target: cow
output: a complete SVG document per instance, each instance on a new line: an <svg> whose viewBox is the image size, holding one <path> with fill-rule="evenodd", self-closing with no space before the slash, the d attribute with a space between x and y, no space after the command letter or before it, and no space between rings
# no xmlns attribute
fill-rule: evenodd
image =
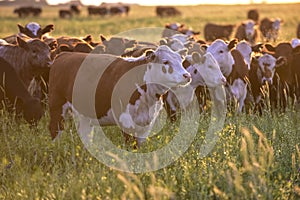
<svg viewBox="0 0 300 200"><path fill-rule="evenodd" d="M123 13L127 14L125 15L128 16L130 8L130 7L126 5L127 6L123 5L117 5L119 6L114 6L110 7L109 11L110 15L122 15Z"/></svg>
<svg viewBox="0 0 300 200"><path fill-rule="evenodd" d="M94 15L98 15L103 16L107 15L109 12L108 8L104 6L97 6L99 7L95 6L88 6L88 13L90 16Z"/></svg>
<svg viewBox="0 0 300 200"><path fill-rule="evenodd" d="M17 115L22 114L24 118L28 123L33 124L37 123L40 120L44 113L39 99L33 98L29 93L23 82L22 82L11 64L10 65L7 61L0 57L0 109L4 105L9 108L12 103L15 108ZM7 98L9 102L6 101Z"/></svg>
<svg viewBox="0 0 300 200"><path fill-rule="evenodd" d="M133 48L137 43L137 41L115 36L108 39L105 36L101 35L100 34L100 38L102 42L102 45L99 45L95 47L93 53L101 53L117 55L119 56L125 53L125 50L128 49Z"/></svg>
<svg viewBox="0 0 300 200"><path fill-rule="evenodd" d="M182 15L181 14L181 12L174 7L172 6L157 6L156 9L156 15L160 17L178 16Z"/></svg>
<svg viewBox="0 0 300 200"><path fill-rule="evenodd" d="M79 15L81 12L81 6L80 5L72 4L70 6L71 13L72 12L77 15Z"/></svg>
<svg viewBox="0 0 300 200"><path fill-rule="evenodd" d="M24 28L22 25L18 24L19 32L20 33L27 35L29 37L33 38L37 38L42 39L45 34L50 33L54 30L54 25L52 24L50 24L46 26L43 28L38 23L34 22L30 22L26 24Z"/></svg>
<svg viewBox="0 0 300 200"><path fill-rule="evenodd" d="M248 20L243 22L237 27L237 29L235 35L235 39L236 37L239 41L244 40L245 40L251 43L251 44L255 44L256 43L257 35L257 28L254 21L252 20Z"/></svg>
<svg viewBox="0 0 300 200"><path fill-rule="evenodd" d="M251 65L249 73L249 79L251 91L254 101L254 110L259 112L259 114L262 114L262 110L263 104L264 104L263 99L265 96L269 96L268 90L262 89L267 87L267 85L272 88L274 74L275 74L277 60L271 55L267 53L264 53L264 54L256 56L252 59Z"/></svg>
<svg viewBox="0 0 300 200"><path fill-rule="evenodd" d="M100 125L119 125L125 133L133 132L139 147L148 135L159 112L162 108L162 100L161 96L172 87L183 86L190 83L191 79L191 75L183 68L181 56L174 52L167 46L161 46L154 51L148 51L140 57L136 58L122 58L118 56L103 54L95 54L73 53L66 52L59 55L55 60L50 70L49 81L49 98L50 120L49 126L52 139L57 137L59 130L63 130L62 117L62 108L65 103L70 102L76 111L87 118L97 118ZM75 82L76 75L81 69L82 62L88 63L85 70L89 75L80 78L80 85L88 88L77 91L87 92L91 81L95 80L96 89L90 100L95 99L95 105L91 106L95 108L96 113L91 112L83 106L71 101L75 91L73 89ZM125 84L120 84L119 87L115 88L119 80L130 71L134 73L134 78L130 77ZM115 91L118 97L113 104L113 94ZM86 103L87 97L85 94L78 94L79 99L84 96ZM134 70L139 70L140 73L135 73ZM98 77L103 72L102 77ZM133 88L132 92L128 89ZM94 79L90 76L96 77Z"/></svg>
<svg viewBox="0 0 300 200"><path fill-rule="evenodd" d="M244 106L248 91L249 68L248 65L240 51L236 49L230 50L235 63L233 64L231 72L227 78L227 80L229 88L229 94L228 96L232 95L236 103L236 109L238 113L241 113Z"/></svg>
<svg viewBox="0 0 300 200"><path fill-rule="evenodd" d="M250 9L247 13L247 19L253 20L257 25L259 21L259 13L257 9Z"/></svg>
<svg viewBox="0 0 300 200"><path fill-rule="evenodd" d="M64 9L60 9L59 12L59 17L64 19L68 18L72 18L73 16L73 14L71 10Z"/></svg>
<svg viewBox="0 0 300 200"><path fill-rule="evenodd" d="M222 85L226 85L226 79L221 72L219 66L217 62L211 54L204 51L200 51L200 53L194 52L190 55L186 56L184 62L184 66L191 75L192 79L191 83L185 87L179 87L173 88L164 96L165 100L165 108L167 112L168 116L172 122L176 121L177 116L176 116L178 109L182 110L186 110L188 106L193 100L196 88L200 86L206 86L212 89Z"/></svg>
<svg viewBox="0 0 300 200"><path fill-rule="evenodd" d="M264 40L265 38L267 43L268 42L272 40L273 40L275 43L278 37L280 27L283 22L284 21L279 18L273 19L267 18L265 18L261 20L259 28L262 34L262 39Z"/></svg>
<svg viewBox="0 0 300 200"><path fill-rule="evenodd" d="M26 41L19 37L17 37L18 45L9 44L0 46L0 57L4 58L5 60L13 66L16 71L18 75L24 83L27 88L34 77L43 74L44 70L48 68L52 63L50 56L51 52L49 46L44 42L37 38Z"/></svg>
<svg viewBox="0 0 300 200"><path fill-rule="evenodd" d="M22 7L14 9L14 13L18 14L19 18L26 17L30 16L30 15L34 16L38 16L42 13L42 9L38 7L26 6L28 7Z"/></svg>
<svg viewBox="0 0 300 200"><path fill-rule="evenodd" d="M204 27L204 37L206 41L213 41L217 39L224 39L229 40L235 26L236 25L230 25L232 24L226 25L220 25L212 23L207 23Z"/></svg>
<svg viewBox="0 0 300 200"><path fill-rule="evenodd" d="M274 108L279 108L283 111L285 110L288 102L288 97L294 98L294 94L293 89L295 84L297 84L295 78L295 74L292 73L292 66L294 55L294 51L295 51L292 47L291 43L287 42L282 42L273 47L271 44L265 44L265 48L266 48L268 53L272 55L277 61L275 71L275 75L272 80L273 85L270 89L270 96L271 106Z"/></svg>

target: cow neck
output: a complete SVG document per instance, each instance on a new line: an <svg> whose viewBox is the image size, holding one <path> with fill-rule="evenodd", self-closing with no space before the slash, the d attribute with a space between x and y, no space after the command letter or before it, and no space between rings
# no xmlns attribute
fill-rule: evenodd
<svg viewBox="0 0 300 200"><path fill-rule="evenodd" d="M130 99L130 104L134 105L136 102L138 100L143 103L148 104L153 104L161 99L162 95L166 93L168 90L167 88L161 85L153 83L149 83L151 84L147 84L140 86L138 86L137 91L136 89Z"/></svg>

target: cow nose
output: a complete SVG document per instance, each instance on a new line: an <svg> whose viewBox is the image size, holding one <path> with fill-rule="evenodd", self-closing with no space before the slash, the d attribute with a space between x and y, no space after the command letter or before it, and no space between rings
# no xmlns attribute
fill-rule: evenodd
<svg viewBox="0 0 300 200"><path fill-rule="evenodd" d="M184 72L183 77L190 80L191 78L191 74L189 73L185 73Z"/></svg>

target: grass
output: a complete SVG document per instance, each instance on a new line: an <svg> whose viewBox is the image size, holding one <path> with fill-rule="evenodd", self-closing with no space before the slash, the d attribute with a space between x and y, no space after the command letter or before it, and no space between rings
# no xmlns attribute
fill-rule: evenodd
<svg viewBox="0 0 300 200"><path fill-rule="evenodd" d="M12 114L2 110L0 114L0 199L288 199L300 199L300 113L289 108L285 113L271 112L266 108L261 116L254 114L242 114L228 113L222 130L219 134L219 140L211 153L204 158L200 158L200 150L209 124L210 113L201 114L198 121L199 126L195 139L181 157L166 167L152 172L140 173L128 173L116 170L103 164L93 157L83 144L72 121L66 121L66 128L59 139L55 141L51 141L48 129L49 116L47 112L36 128L31 128L22 120L14 120ZM295 35L300 4L284 5L263 5L210 6L178 7L183 12L183 16L174 18L157 18L154 14L154 7L144 7L134 6L129 16L120 18L113 17L109 18L88 17L86 13L70 20L58 20L57 7L47 7L40 18L32 18L20 19L12 14L13 7L0 7L1 28L0 38L17 32L17 22L23 25L30 21L36 21L42 25L54 23L55 29L52 35L57 36L63 35L80 36L92 34L96 41L100 33L108 36L135 28L161 26L168 22L179 21L201 31L207 21L223 23L237 23L245 18L247 10L255 7L259 9L261 16L280 17L285 20L280 37L280 41L290 41ZM160 132L150 138L138 151L143 152L150 152L161 148L170 142L178 133L178 124L173 125L168 123ZM124 148L123 140L117 127L109 127L104 129L107 135L118 148Z"/></svg>

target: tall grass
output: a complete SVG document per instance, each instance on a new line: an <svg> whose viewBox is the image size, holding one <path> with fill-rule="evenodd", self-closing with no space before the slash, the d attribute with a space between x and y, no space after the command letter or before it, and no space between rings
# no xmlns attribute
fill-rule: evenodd
<svg viewBox="0 0 300 200"><path fill-rule="evenodd" d="M185 153L170 165L156 171L137 174L122 172L106 166L93 157L85 148L78 135L74 124L71 120L66 122L64 131L59 139L52 141L48 130L49 116L47 112L36 128L32 128L22 119L16 121L11 113L0 110L0 199L177 199L300 199L300 113L289 108L285 113L273 112L266 108L261 116L252 113L244 114L228 113L223 129L219 134L219 140L210 154L203 158L200 157L200 152L210 120L209 112L200 115L198 132L195 139ZM155 18L154 7L144 7L134 6L129 17L118 18L114 17L90 17L84 12L82 16L67 20L59 20L56 7L46 7L40 18L32 18L20 19L12 14L13 7L0 7L0 17L2 22L0 38L17 32L17 22L23 25L30 21L36 21L43 25L54 23L55 29L52 35L57 36L61 35L82 36L92 34L97 41L99 34L111 35L134 28L161 26L168 22L179 21L201 31L206 22L237 23L245 18L247 10L255 7L259 9L261 16L282 17L285 21L280 40L289 40L295 36L296 25L299 21L298 12L300 4L286 5L264 5L232 6L196 6L190 7L184 6L177 8L183 12L183 16L174 18ZM167 126L160 132L149 139L137 152L149 152L168 144L177 132L178 126L167 122ZM123 148L123 139L118 128L110 127L106 129L107 137L111 139L116 146Z"/></svg>

